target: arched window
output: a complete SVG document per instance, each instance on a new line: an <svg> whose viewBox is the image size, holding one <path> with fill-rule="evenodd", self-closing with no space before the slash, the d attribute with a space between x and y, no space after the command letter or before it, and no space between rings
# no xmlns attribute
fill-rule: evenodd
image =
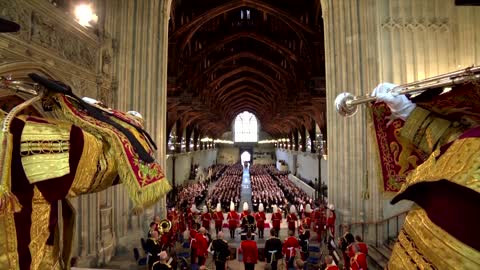
<svg viewBox="0 0 480 270"><path fill-rule="evenodd" d="M235 139L234 137L235 142L257 142L258 138L258 128L256 116L251 113L246 111L239 114L235 119L234 129L235 135Z"/></svg>

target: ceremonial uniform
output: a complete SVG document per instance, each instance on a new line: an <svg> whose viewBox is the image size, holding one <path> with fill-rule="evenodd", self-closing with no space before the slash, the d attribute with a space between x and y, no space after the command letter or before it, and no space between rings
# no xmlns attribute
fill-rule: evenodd
<svg viewBox="0 0 480 270"><path fill-rule="evenodd" d="M224 218L223 213L221 210L221 206L218 202L216 212L214 213L213 218L215 222L215 227L216 233L217 235L219 231L222 231L222 227Z"/></svg>
<svg viewBox="0 0 480 270"><path fill-rule="evenodd" d="M362 242L357 242L350 244L347 248L347 253L350 258L354 257L355 253L353 249L353 244L355 244L359 247L359 251L364 254L367 255L368 255L368 248L367 244L366 244Z"/></svg>
<svg viewBox="0 0 480 270"><path fill-rule="evenodd" d="M204 213L203 213L201 218L202 220L202 227L204 227L208 232L210 229L210 223L212 219L211 214L208 212Z"/></svg>
<svg viewBox="0 0 480 270"><path fill-rule="evenodd" d="M165 263L157 262L155 262L152 269L155 270L171 270L172 268L171 266Z"/></svg>
<svg viewBox="0 0 480 270"><path fill-rule="evenodd" d="M191 264L194 264L196 260L196 253L197 255L196 248L196 235L198 234L197 230L193 229L190 229L190 245L191 251L190 256Z"/></svg>
<svg viewBox="0 0 480 270"><path fill-rule="evenodd" d="M230 212L228 213L227 218L229 225L230 235L231 239L234 239L235 237L235 231L238 226L239 221L239 217L238 213L234 210L234 206L233 201L230 206Z"/></svg>
<svg viewBox="0 0 480 270"><path fill-rule="evenodd" d="M274 211L272 215L272 224L273 228L277 231L277 236L280 230L280 226L282 219L282 214L278 211L276 206L272 207L274 208Z"/></svg>
<svg viewBox="0 0 480 270"><path fill-rule="evenodd" d="M314 230L317 235L317 238L319 242L321 242L324 229L325 225L325 217L323 208L318 208L314 211L313 215L314 225Z"/></svg>
<svg viewBox="0 0 480 270"><path fill-rule="evenodd" d="M208 252L208 242L206 236L200 233L198 233L195 235L196 249L196 254L198 258L198 266L205 265Z"/></svg>
<svg viewBox="0 0 480 270"><path fill-rule="evenodd" d="M309 244L310 234L310 230L308 229L299 228L299 244L301 248L301 259L304 261L306 261L309 256Z"/></svg>
<svg viewBox="0 0 480 270"><path fill-rule="evenodd" d="M221 239L217 239L212 242L212 249L214 253L213 258L214 256L215 265L215 269L218 270L225 270L226 262L230 254L228 243L225 240Z"/></svg>
<svg viewBox="0 0 480 270"><path fill-rule="evenodd" d="M261 202L259 206L259 211L255 216L256 223L258 230L260 240L261 239L263 239L264 235L265 224L266 216L264 212L263 204Z"/></svg>
<svg viewBox="0 0 480 270"><path fill-rule="evenodd" d="M282 254L282 243L280 239L276 237L271 237L266 241L265 246L265 256L267 263L270 263L272 267L272 270L276 270L277 268L278 260L279 260L283 257Z"/></svg>
<svg viewBox="0 0 480 270"><path fill-rule="evenodd" d="M291 236L284 241L283 248L282 250L287 262L287 268L292 267L294 267L294 261L296 253L296 249L299 248L299 243L297 239L295 237Z"/></svg>
<svg viewBox="0 0 480 270"><path fill-rule="evenodd" d="M350 260L350 269L353 270L368 270L367 261L366 255L360 252L357 252Z"/></svg>
<svg viewBox="0 0 480 270"><path fill-rule="evenodd" d="M327 265L325 269L326 270L339 270L338 266L331 264L329 265ZM346 269L349 270L351 269Z"/></svg>
<svg viewBox="0 0 480 270"><path fill-rule="evenodd" d="M240 251L243 255L243 261L245 265L245 270L254 270L256 264L258 260L258 250L256 242L252 240L244 240L243 242L242 240L240 247Z"/></svg>
<svg viewBox="0 0 480 270"><path fill-rule="evenodd" d="M292 204L290 211L290 213L287 217L288 229L294 232L295 233L297 223L298 219L297 215L295 213L295 208Z"/></svg>
<svg viewBox="0 0 480 270"><path fill-rule="evenodd" d="M161 251L161 247L157 240L153 238L149 238L146 242L147 259L148 269L152 269L153 264L159 260L159 254Z"/></svg>
<svg viewBox="0 0 480 270"><path fill-rule="evenodd" d="M328 213L326 224L327 229L330 234L331 232L331 234L334 239L335 235L335 227L336 213L335 213L333 204L330 204L328 208L330 209L326 212Z"/></svg>

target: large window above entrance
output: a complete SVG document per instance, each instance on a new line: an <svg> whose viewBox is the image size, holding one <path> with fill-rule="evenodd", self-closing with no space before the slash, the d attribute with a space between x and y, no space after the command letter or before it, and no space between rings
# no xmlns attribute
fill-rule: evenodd
<svg viewBox="0 0 480 270"><path fill-rule="evenodd" d="M241 113L235 118L234 131L234 142L257 142L258 138L258 124L255 115L246 111Z"/></svg>

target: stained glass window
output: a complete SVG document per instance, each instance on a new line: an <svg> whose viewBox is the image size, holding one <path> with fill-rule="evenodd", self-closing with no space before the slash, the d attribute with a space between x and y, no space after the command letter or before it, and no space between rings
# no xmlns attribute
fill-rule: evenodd
<svg viewBox="0 0 480 270"><path fill-rule="evenodd" d="M257 142L258 138L258 126L256 116L251 113L246 111L239 114L235 119L234 129L235 135L235 139L234 137L235 142Z"/></svg>

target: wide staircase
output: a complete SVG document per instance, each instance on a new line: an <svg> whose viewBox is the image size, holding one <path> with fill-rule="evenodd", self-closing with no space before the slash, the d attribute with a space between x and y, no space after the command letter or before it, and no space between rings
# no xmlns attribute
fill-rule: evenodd
<svg viewBox="0 0 480 270"><path fill-rule="evenodd" d="M367 255L369 269L384 269L388 263L389 259L391 256L393 248L408 211L405 211L389 218L375 222L368 222L347 224L347 225L354 236L359 234L364 240L368 229L375 229L375 237L372 239L367 239L365 240L368 245L369 250ZM340 231L340 235L344 235L344 232Z"/></svg>

